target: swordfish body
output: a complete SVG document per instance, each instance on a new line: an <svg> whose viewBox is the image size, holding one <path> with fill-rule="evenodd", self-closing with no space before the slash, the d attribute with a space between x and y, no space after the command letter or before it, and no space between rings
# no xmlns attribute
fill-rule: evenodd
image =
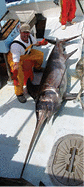
<svg viewBox="0 0 84 187"><path fill-rule="evenodd" d="M65 44L67 40L68 41L77 37L79 36L77 36L70 39L66 39L59 41L57 38L56 41L55 41L47 39L46 40L51 43L54 44L54 47L50 55L48 60L41 80L40 85L33 85L30 80L31 79L28 79L27 84L27 88L28 92L35 100L36 112L37 120L36 127L33 134L26 157L21 174L21 178L23 173L28 157L29 158L31 152L35 144L35 142L37 138L42 126L45 121L49 121L53 114L55 114L59 109L63 100L66 91L67 85L67 81L66 72L67 66L66 62L69 57L77 51L77 49L72 52L68 54L64 54L64 49L63 44Z"/></svg>
<svg viewBox="0 0 84 187"><path fill-rule="evenodd" d="M51 43L55 45L51 53L47 62L46 67L44 72L39 86L35 85L33 85L29 79L27 82L27 89L29 94L35 99L36 103L36 109L37 121L37 125L35 126L38 126L39 120L40 122L42 119L42 124L45 120L49 121L52 115L58 111L61 104L63 100L64 96L66 92L67 84L67 78L66 74L67 64L66 62L69 57L76 52L77 49L68 54L64 54L64 49L63 44L65 44L67 40L68 41L77 37L79 36L76 36L70 39L62 40L61 41L57 39L55 40L57 41L46 39L46 40Z"/></svg>
<svg viewBox="0 0 84 187"><path fill-rule="evenodd" d="M48 122L49 120L53 114L57 112L61 104L63 96L66 90L67 82L66 75L66 71L65 73L66 67L65 62L67 58L67 56L64 56L63 52L62 43L56 41L55 47L53 49L49 58L44 72L42 78L40 85L39 92L36 102L36 107L37 121L40 120L41 114L41 112L44 116L43 118L47 119ZM37 111L41 110L40 111L40 112Z"/></svg>

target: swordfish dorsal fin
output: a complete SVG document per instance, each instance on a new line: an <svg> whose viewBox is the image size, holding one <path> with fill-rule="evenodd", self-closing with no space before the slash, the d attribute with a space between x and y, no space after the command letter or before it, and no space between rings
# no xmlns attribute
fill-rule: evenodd
<svg viewBox="0 0 84 187"><path fill-rule="evenodd" d="M75 50L67 54L63 54L66 60L75 53L78 49L75 49Z"/></svg>

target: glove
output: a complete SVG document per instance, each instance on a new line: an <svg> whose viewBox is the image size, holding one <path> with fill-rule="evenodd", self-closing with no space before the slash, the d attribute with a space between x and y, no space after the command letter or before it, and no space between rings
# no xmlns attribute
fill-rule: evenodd
<svg viewBox="0 0 84 187"><path fill-rule="evenodd" d="M45 37L42 41L38 41L40 47L40 45L47 45L48 43L49 42L45 40Z"/></svg>

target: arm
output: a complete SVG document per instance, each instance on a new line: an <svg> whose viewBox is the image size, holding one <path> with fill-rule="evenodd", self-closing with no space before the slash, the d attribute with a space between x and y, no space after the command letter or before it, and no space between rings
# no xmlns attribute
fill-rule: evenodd
<svg viewBox="0 0 84 187"><path fill-rule="evenodd" d="M11 50L13 61L14 62L13 65L13 69L12 74L13 72L12 78L14 81L14 85L18 85L18 77L17 79L19 65L20 54L18 46L16 44L12 44L11 46Z"/></svg>

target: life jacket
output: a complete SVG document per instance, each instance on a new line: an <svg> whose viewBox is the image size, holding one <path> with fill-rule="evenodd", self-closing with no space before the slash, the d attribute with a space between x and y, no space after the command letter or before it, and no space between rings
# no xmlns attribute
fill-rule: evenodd
<svg viewBox="0 0 84 187"><path fill-rule="evenodd" d="M14 40L11 44L12 46L13 43L17 43L21 45L25 50L26 48L26 46L21 42L17 40ZM31 45L33 43L30 35L29 37ZM28 51L28 50L24 53L26 54ZM32 45L31 49L33 47Z"/></svg>

